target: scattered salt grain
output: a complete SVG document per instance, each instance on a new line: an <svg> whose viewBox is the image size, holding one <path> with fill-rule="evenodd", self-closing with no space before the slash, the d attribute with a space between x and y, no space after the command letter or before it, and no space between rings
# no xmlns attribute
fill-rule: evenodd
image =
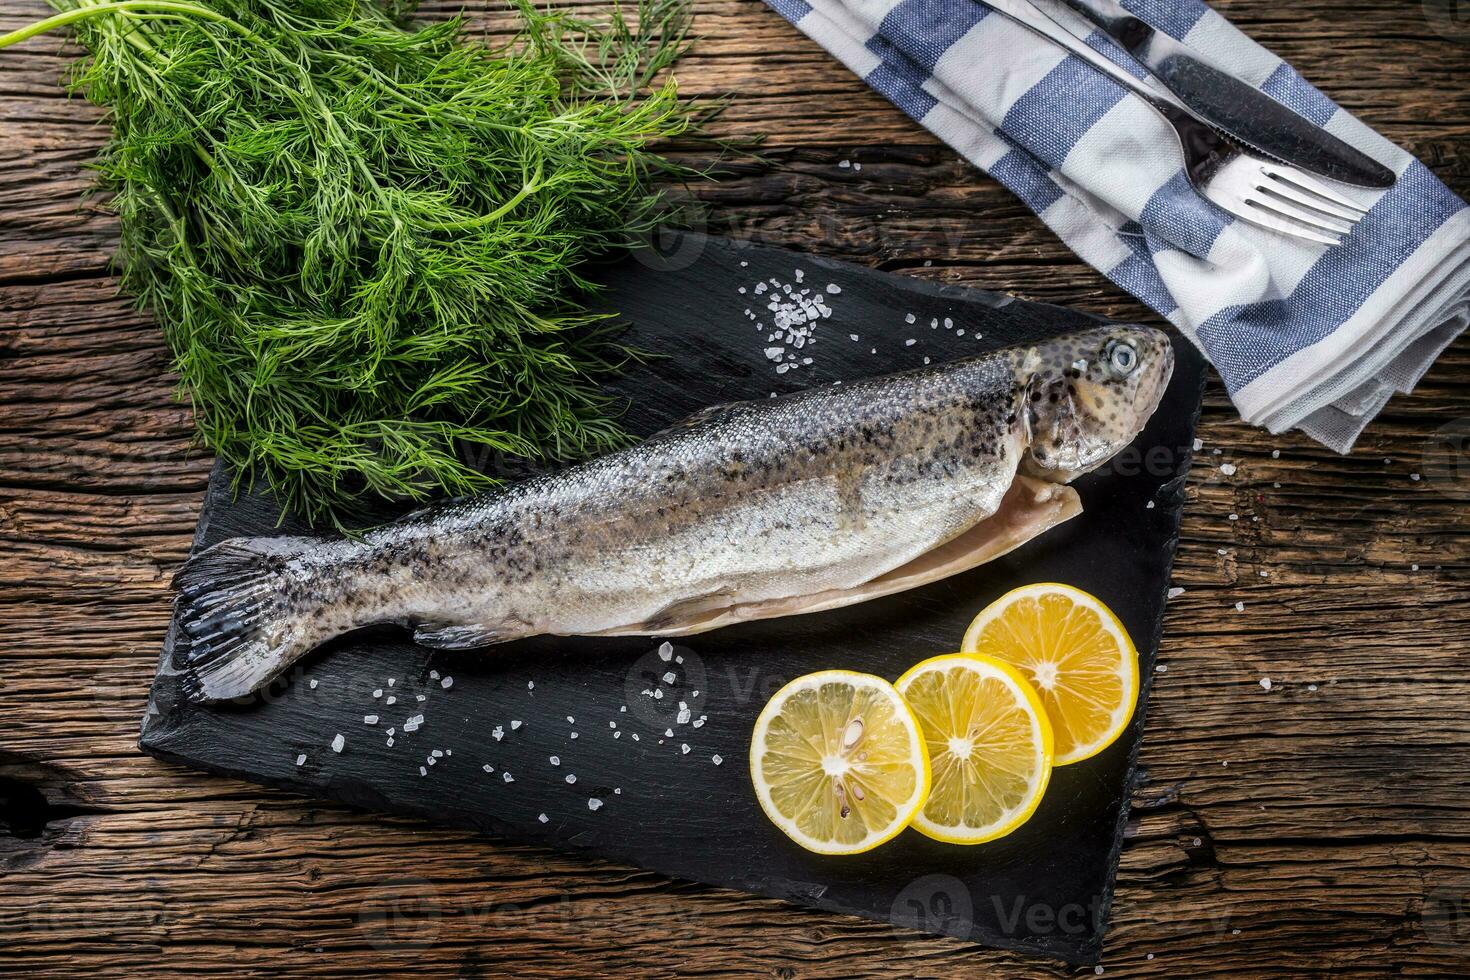
<svg viewBox="0 0 1470 980"><path fill-rule="evenodd" d="M596 812L603 804L603 800L596 798L589 798L588 805L589 810Z"/></svg>
<svg viewBox="0 0 1470 980"><path fill-rule="evenodd" d="M620 731L613 731L613 737L615 740L620 738L623 732Z"/></svg>
<svg viewBox="0 0 1470 980"><path fill-rule="evenodd" d="M1194 452L1198 452L1203 448L1203 443L1201 439L1195 438L1193 441L1192 448Z"/></svg>
<svg viewBox="0 0 1470 980"><path fill-rule="evenodd" d="M658 649L658 655L663 661L668 662L673 655L673 649L672 644L668 642L663 642Z"/></svg>
<svg viewBox="0 0 1470 980"><path fill-rule="evenodd" d="M840 286L834 283L828 283L825 288L827 293L834 295L840 294L842 290Z"/></svg>
<svg viewBox="0 0 1470 980"><path fill-rule="evenodd" d="M842 169L847 169L851 167L851 161L847 159L844 159L838 162L838 167Z"/></svg>
<svg viewBox="0 0 1470 980"><path fill-rule="evenodd" d="M681 743L681 754L688 754L690 751L690 746L686 743Z"/></svg>
<svg viewBox="0 0 1470 980"><path fill-rule="evenodd" d="M568 773L565 778L566 784L575 784L577 780L576 775L572 773Z"/></svg>
<svg viewBox="0 0 1470 980"><path fill-rule="evenodd" d="M1270 691L1272 688L1272 680L1268 677L1262 677L1259 682L1263 690Z"/></svg>
<svg viewBox="0 0 1470 980"><path fill-rule="evenodd" d="M1416 472L1410 474L1410 480L1417 482L1421 480L1421 474Z"/></svg>
<svg viewBox="0 0 1470 980"><path fill-rule="evenodd" d="M493 773L493 766L487 763L482 765L482 770L486 773Z"/></svg>
<svg viewBox="0 0 1470 980"><path fill-rule="evenodd" d="M722 764L723 760L722 756L718 754L712 755L712 763L717 766Z"/></svg>
<svg viewBox="0 0 1470 980"><path fill-rule="evenodd" d="M363 723L366 725L376 725L379 720L379 716L375 714L370 714L363 717Z"/></svg>
<svg viewBox="0 0 1470 980"><path fill-rule="evenodd" d="M943 319L943 324L946 329L952 329L954 325L952 318L947 317Z"/></svg>
<svg viewBox="0 0 1470 980"><path fill-rule="evenodd" d="M548 822L548 818L544 812L539 814L537 818L539 822L544 824Z"/></svg>
<svg viewBox="0 0 1470 980"><path fill-rule="evenodd" d="M673 732L672 728L668 728L665 732L665 737L673 737Z"/></svg>
<svg viewBox="0 0 1470 980"><path fill-rule="evenodd" d="M1159 673L1166 673L1168 669L1167 664L1160 663L1156 665L1155 670Z"/></svg>
<svg viewBox="0 0 1470 980"><path fill-rule="evenodd" d="M397 700L396 696L388 696L385 700L385 705L391 705L396 704Z"/></svg>
<svg viewBox="0 0 1470 980"><path fill-rule="evenodd" d="M1239 515L1235 513L1228 514L1228 520L1232 521L1236 521L1239 519Z"/></svg>
<svg viewBox="0 0 1470 980"><path fill-rule="evenodd" d="M512 720L510 724L512 730L516 730L520 728L523 723L521 720Z"/></svg>
<svg viewBox="0 0 1470 980"><path fill-rule="evenodd" d="M429 766L433 766L437 764L437 759L431 756L426 759L426 761Z"/></svg>
<svg viewBox="0 0 1470 980"><path fill-rule="evenodd" d="M1411 565L1411 571L1415 572L1419 571L1419 566L1417 563Z"/></svg>
<svg viewBox="0 0 1470 980"><path fill-rule="evenodd" d="M427 774L427 768L423 766L419 766L419 772L421 777L425 777Z"/></svg>
<svg viewBox="0 0 1470 980"><path fill-rule="evenodd" d="M437 680L440 678L440 673L436 670L431 670L429 675L430 679Z"/></svg>
<svg viewBox="0 0 1470 980"><path fill-rule="evenodd" d="M511 783L515 781L511 773L505 770L502 774L503 781L506 783Z"/></svg>
<svg viewBox="0 0 1470 980"><path fill-rule="evenodd" d="M427 696L423 694L416 695L416 702L423 702L427 700Z"/></svg>
<svg viewBox="0 0 1470 980"><path fill-rule="evenodd" d="M1315 684L1309 684L1307 688L1308 692L1315 692L1318 690L1318 686Z"/></svg>
<svg viewBox="0 0 1470 980"><path fill-rule="evenodd" d="M696 729L702 727L706 720L707 720L707 716L702 716L693 722L692 727Z"/></svg>
<svg viewBox="0 0 1470 980"><path fill-rule="evenodd" d="M636 733L632 733L631 737L633 741L639 741L640 739L639 734L635 732ZM620 734L622 733L617 733Z"/></svg>
<svg viewBox="0 0 1470 980"><path fill-rule="evenodd" d="M492 732L492 737L497 741L502 740L505 734L502 726L496 726Z"/></svg>
<svg viewBox="0 0 1470 980"><path fill-rule="evenodd" d="M317 679L311 679L309 682L309 688L313 690L317 688L319 683Z"/></svg>
<svg viewBox="0 0 1470 980"><path fill-rule="evenodd" d="M569 738L573 740L577 739L580 735L574 731L569 734Z"/></svg>
<svg viewBox="0 0 1470 980"><path fill-rule="evenodd" d="M691 715L691 710L685 707L679 710L676 722L679 724L686 724L690 721Z"/></svg>
<svg viewBox="0 0 1470 980"><path fill-rule="evenodd" d="M549 757L550 763L554 766L560 766L560 760L559 756L553 755Z"/></svg>
<svg viewBox="0 0 1470 980"><path fill-rule="evenodd" d="M854 162L852 166L854 172L861 172L862 168L861 163Z"/></svg>
<svg viewBox="0 0 1470 980"><path fill-rule="evenodd" d="M441 681L441 687L444 689L448 689L452 687L454 681L452 676L446 676Z"/></svg>
<svg viewBox="0 0 1470 980"><path fill-rule="evenodd" d="M431 758L441 758L444 756L444 752L439 749L435 749L431 751Z"/></svg>
<svg viewBox="0 0 1470 980"><path fill-rule="evenodd" d="M345 745L345 738L341 733L337 733L331 743L331 748L334 753L341 753Z"/></svg>
<svg viewBox="0 0 1470 980"><path fill-rule="evenodd" d="M911 313L905 315L905 323L912 324L916 322L916 316Z"/></svg>
<svg viewBox="0 0 1470 980"><path fill-rule="evenodd" d="M1241 601L1236 601L1234 608L1239 612L1243 612L1244 608L1244 603Z"/></svg>
<svg viewBox="0 0 1470 980"><path fill-rule="evenodd" d="M527 691L534 691L534 681L527 681Z"/></svg>
<svg viewBox="0 0 1470 980"><path fill-rule="evenodd" d="M1167 593L1167 598L1173 599L1185 593L1185 588L1176 586L1169 589Z"/></svg>
<svg viewBox="0 0 1470 980"><path fill-rule="evenodd" d="M299 767L305 764L307 758L306 754L302 753L297 756L295 761L295 765Z"/></svg>
<svg viewBox="0 0 1470 980"><path fill-rule="evenodd" d="M373 690L372 697L375 699L381 698L383 694L383 690L381 688Z"/></svg>
<svg viewBox="0 0 1470 980"><path fill-rule="evenodd" d="M1272 451L1271 455L1273 459L1280 459L1280 451L1281 450L1277 449Z"/></svg>
<svg viewBox="0 0 1470 980"><path fill-rule="evenodd" d="M849 335L851 341L856 342L860 340L860 334L853 333Z"/></svg>
<svg viewBox="0 0 1470 980"><path fill-rule="evenodd" d="M390 677L387 682L388 687L393 687L396 683L396 678L392 678Z"/></svg>
<svg viewBox="0 0 1470 980"><path fill-rule="evenodd" d="M565 717L569 724L575 724L575 720L574 716L569 715Z"/></svg>
<svg viewBox="0 0 1470 980"><path fill-rule="evenodd" d="M1232 476L1237 472L1237 468L1234 464L1226 463L1222 463L1219 468L1220 472L1225 476Z"/></svg>
<svg viewBox="0 0 1470 980"><path fill-rule="evenodd" d="M1146 509L1154 509L1156 505L1155 501L1151 500L1146 503Z"/></svg>
<svg viewBox="0 0 1470 980"><path fill-rule="evenodd" d="M662 677L663 682L670 684L674 683L676 679L676 675L674 672L670 671L665 673Z"/></svg>
<svg viewBox="0 0 1470 980"><path fill-rule="evenodd" d="M654 691L652 696L657 700L661 700L663 697L663 693L662 689L658 689Z"/></svg>
<svg viewBox="0 0 1470 980"><path fill-rule="evenodd" d="M910 347L916 344L916 339L910 338L905 340L905 346Z"/></svg>

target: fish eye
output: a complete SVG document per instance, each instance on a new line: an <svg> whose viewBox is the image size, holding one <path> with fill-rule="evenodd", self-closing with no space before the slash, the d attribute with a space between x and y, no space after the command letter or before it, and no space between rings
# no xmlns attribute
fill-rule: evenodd
<svg viewBox="0 0 1470 980"><path fill-rule="evenodd" d="M1126 377L1136 368L1138 361L1138 356L1135 348L1125 342L1115 341L1110 343L1106 352L1108 366L1114 374L1120 377Z"/></svg>

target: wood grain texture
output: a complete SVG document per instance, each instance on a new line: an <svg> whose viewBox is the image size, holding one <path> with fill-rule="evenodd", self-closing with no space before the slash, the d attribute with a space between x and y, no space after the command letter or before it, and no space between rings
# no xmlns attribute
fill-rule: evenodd
<svg viewBox="0 0 1470 980"><path fill-rule="evenodd" d="M117 294L108 270L117 229L98 201L83 202L87 162L105 136L96 108L63 98L57 84L77 52L56 37L0 52L0 690L6 714L0 737L0 972L48 976L383 974L500 975L1053 976L1064 971L1043 963L561 855L312 802L159 764L135 751L137 725L168 615L168 577L190 540L211 461L193 449L156 328ZM1141 761L1153 777L1136 802L1103 963L1108 976L1214 976L1327 970L1338 976L1470 973L1470 442L1469 340L1442 356L1414 396L1393 401L1347 458L1290 435L1271 437L1240 422L1217 385L1209 393L1174 575L1186 592L1171 603ZM1155 318L1076 259L1005 190L965 165L755 0L700 0L698 28L706 40L679 73L688 94L734 96L722 130L768 135L769 157L696 190L714 231L1147 321ZM1231 0L1220 9L1368 122L1417 153L1461 195L1470 193L1470 30L1437 32L1428 2ZM37 0L0 0L0 31L44 15Z"/></svg>

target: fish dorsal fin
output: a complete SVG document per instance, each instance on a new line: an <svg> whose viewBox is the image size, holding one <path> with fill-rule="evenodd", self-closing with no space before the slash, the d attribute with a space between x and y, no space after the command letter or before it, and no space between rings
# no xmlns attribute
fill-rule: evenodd
<svg viewBox="0 0 1470 980"><path fill-rule="evenodd" d="M661 439L682 433L705 424L744 403L740 402L727 402L710 405L698 410L682 419L650 435L645 442Z"/></svg>

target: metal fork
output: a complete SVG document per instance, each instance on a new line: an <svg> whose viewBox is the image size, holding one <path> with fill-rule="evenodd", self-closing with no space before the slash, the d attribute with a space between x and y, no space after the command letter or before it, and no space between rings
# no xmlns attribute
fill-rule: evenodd
<svg viewBox="0 0 1470 980"><path fill-rule="evenodd" d="M1289 164L1260 155L1238 144L1195 115L1170 92L1150 86L1096 50L1044 10L1026 0L982 0L988 6L1089 63L1146 102L1172 126L1183 152L1187 177L1200 194L1224 210L1248 222L1285 235L1327 245L1338 245L1369 210Z"/></svg>

